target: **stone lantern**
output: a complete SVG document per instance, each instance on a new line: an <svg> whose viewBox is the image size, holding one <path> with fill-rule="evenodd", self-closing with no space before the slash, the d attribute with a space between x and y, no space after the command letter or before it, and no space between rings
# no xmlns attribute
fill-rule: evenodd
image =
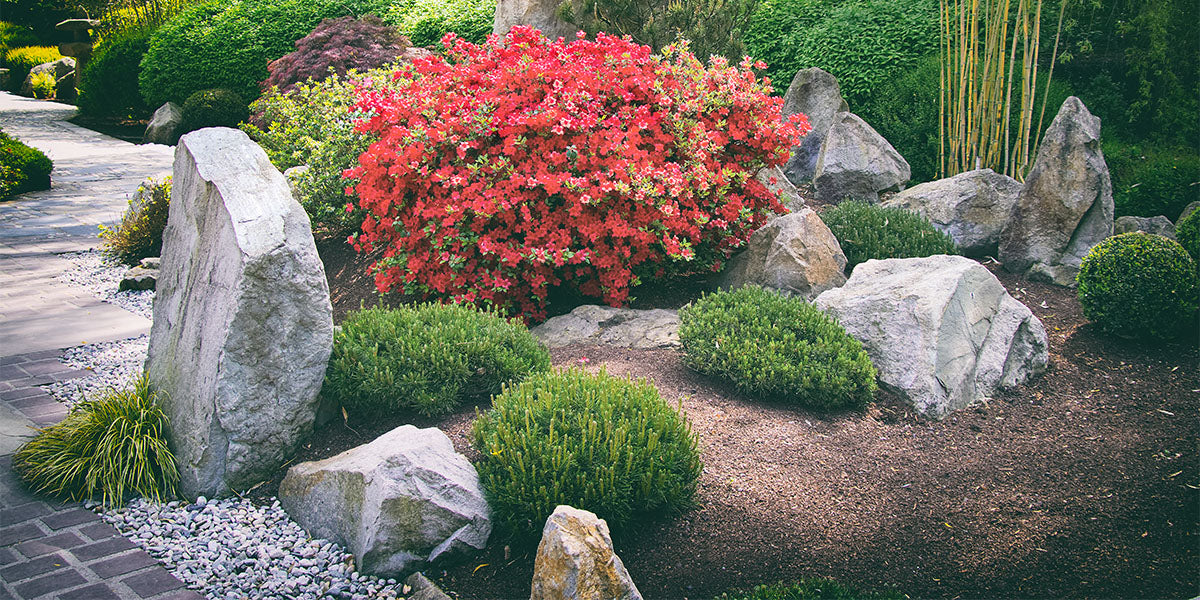
<svg viewBox="0 0 1200 600"><path fill-rule="evenodd" d="M69 19L58 23L55 28L61 31L71 31L73 35L73 41L60 44L59 49L60 54L74 58L75 62L75 89L80 87L84 68L93 51L93 43L91 39L90 31L99 25L100 21L92 19Z"/></svg>

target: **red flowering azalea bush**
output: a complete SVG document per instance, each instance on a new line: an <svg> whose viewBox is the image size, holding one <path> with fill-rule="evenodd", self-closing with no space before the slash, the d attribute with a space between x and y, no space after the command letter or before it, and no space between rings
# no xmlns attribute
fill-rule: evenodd
<svg viewBox="0 0 1200 600"><path fill-rule="evenodd" d="M368 216L351 242L361 251L385 249L374 267L377 287L494 306L543 319L548 288L566 283L617 306L643 278L719 269L725 259L774 213L785 212L777 198L752 176L763 166L782 164L790 147L810 128L802 115L781 122L781 99L769 97L770 87L754 75L748 60L735 68L718 59L706 68L684 48L667 48L657 57L647 47L600 33L595 41L552 42L531 28L519 27L480 46L446 35L444 55L421 59L398 70L394 89L360 91L359 109L374 116L360 126L378 139L346 175L359 179L355 191Z"/></svg>

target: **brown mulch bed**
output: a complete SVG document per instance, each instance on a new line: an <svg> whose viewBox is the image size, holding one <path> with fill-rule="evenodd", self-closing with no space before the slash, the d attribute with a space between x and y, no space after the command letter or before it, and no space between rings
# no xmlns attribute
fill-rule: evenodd
<svg viewBox="0 0 1200 600"><path fill-rule="evenodd" d="M810 576L829 576L867 588L894 586L911 597L1040 598L1191 598L1200 593L1200 548L1196 542L1200 510L1200 355L1195 344L1145 344L1106 337L1085 321L1073 291L1026 281L991 267L1010 292L1042 319L1050 338L1050 372L1020 389L938 422L921 419L885 391L865 413L825 415L740 395L729 386L686 369L678 351L577 347L554 352L555 365L605 366L611 373L650 378L670 403L680 402L700 440L705 465L695 509L677 517L647 524L616 540L617 551L647 598L709 598L732 589ZM528 598L532 552L494 544L487 552L428 574L459 598ZM323 458L367 441L404 422L443 428L460 451L475 459L469 438L475 404L438 420L399 414L393 422L335 422L320 429L297 461ZM337 240L322 242L338 321L346 311L375 300L363 260ZM642 305L679 306L706 285L700 280L643 295ZM263 497L276 493L278 479L255 491Z"/></svg>

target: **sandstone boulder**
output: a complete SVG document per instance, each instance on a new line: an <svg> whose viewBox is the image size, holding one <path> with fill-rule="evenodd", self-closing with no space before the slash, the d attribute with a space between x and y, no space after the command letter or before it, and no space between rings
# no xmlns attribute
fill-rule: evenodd
<svg viewBox="0 0 1200 600"><path fill-rule="evenodd" d="M858 116L848 112L841 112L836 115L821 147L813 178L813 183L817 199L825 203L837 203L849 198L878 202L881 191L902 189L911 176L910 165L886 140Z"/></svg>
<svg viewBox="0 0 1200 600"><path fill-rule="evenodd" d="M643 349L673 347L679 346L678 333L679 321L677 311L662 309L643 310L593 305L584 305L576 308L569 314L552 318L542 324L531 329L531 333L550 348L557 348L577 344L591 344Z"/></svg>
<svg viewBox="0 0 1200 600"><path fill-rule="evenodd" d="M1117 219L1114 223L1114 235L1133 232L1141 232L1158 235L1172 239L1176 239L1175 226L1166 216L1148 217L1124 216Z"/></svg>
<svg viewBox="0 0 1200 600"><path fill-rule="evenodd" d="M619 557L615 554L607 523L593 513L560 504L546 521L535 560L535 567L531 591L531 600L641 600L641 596Z"/></svg>
<svg viewBox="0 0 1200 600"><path fill-rule="evenodd" d="M1023 273L1034 279L1073 287L1082 259L1093 246L1112 235L1114 210L1111 180L1100 145L1101 121L1092 115L1078 98L1072 96L1066 100L1045 134L1007 225L1001 235L998 257L1008 271Z"/></svg>
<svg viewBox="0 0 1200 600"><path fill-rule="evenodd" d="M33 97L33 90L32 83L35 76L44 73L52 74L56 82L56 94L62 99L69 99L74 97L74 73L76 66L76 60L67 56L55 61L38 65L30 70L21 86L21 95ZM68 86L66 82L70 83L70 91L63 89Z"/></svg>
<svg viewBox="0 0 1200 600"><path fill-rule="evenodd" d="M783 171L792 182L799 183L813 178L823 142L838 113L847 109L836 78L820 68L813 67L798 71L784 95L782 114L785 118L798 113L806 115L813 130L801 140L800 145L793 147L791 156Z"/></svg>
<svg viewBox="0 0 1200 600"><path fill-rule="evenodd" d="M496 8L493 33L499 35L507 34L515 25L527 25L538 29L548 38L564 37L568 42L575 39L577 28L560 17L560 7L565 1L569 4L570 0L499 0Z"/></svg>
<svg viewBox="0 0 1200 600"><path fill-rule="evenodd" d="M810 300L824 291L844 284L846 280L844 273L847 260L837 240L815 211L809 208L804 208L797 212L773 219L752 235L745 250L733 257L724 271L721 284L722 289L736 289L748 284L756 284Z"/></svg>
<svg viewBox="0 0 1200 600"><path fill-rule="evenodd" d="M314 537L337 541L354 554L361 571L386 577L406 574L442 557L472 548L484 549L491 530L490 514L476 470L464 456L456 453L450 439L437 428L420 429L404 424L371 442L322 461L302 463L291 467L280 486L279 499L286 513Z"/></svg>
<svg viewBox="0 0 1200 600"><path fill-rule="evenodd" d="M183 121L183 113L181 107L173 102L167 102L156 110L147 126L143 138L143 143L150 143L168 145L175 144L181 132Z"/></svg>
<svg viewBox="0 0 1200 600"><path fill-rule="evenodd" d="M308 216L290 194L283 176L270 164L265 153L240 130L209 127L184 136L175 150L172 198L166 227L146 367L150 382L169 396L164 408L172 424L170 442L180 469L182 494L186 497L226 495L272 478L312 427L318 396L332 346L332 311L324 269L315 247Z"/></svg>
<svg viewBox="0 0 1200 600"><path fill-rule="evenodd" d="M933 226L952 237L964 255L975 257L995 256L1000 234L1006 223L1022 187L1021 183L1012 178L988 169L980 169L962 173L952 177L922 184L906 189L884 202L884 206L904 208L921 215L930 220Z"/></svg>
<svg viewBox="0 0 1200 600"><path fill-rule="evenodd" d="M862 342L877 370L880 383L905 398L921 415L938 419L1002 390L1010 389L1045 371L1048 360L1046 333L1041 323L1026 306L1010 296L1000 282L978 262L959 256L940 255L923 258L871 260L857 266L844 286L822 293L813 304L836 317L849 334Z"/></svg>

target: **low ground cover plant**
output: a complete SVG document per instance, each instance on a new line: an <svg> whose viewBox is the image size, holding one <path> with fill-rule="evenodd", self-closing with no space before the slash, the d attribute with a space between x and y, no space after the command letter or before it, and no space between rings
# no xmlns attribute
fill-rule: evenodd
<svg viewBox="0 0 1200 600"><path fill-rule="evenodd" d="M548 369L550 364L549 354L521 323L507 320L495 313L467 306L426 304L396 309L370 308L350 313L335 337L323 392L355 415L376 415L401 410L415 410L428 416L453 412L464 400L484 398L500 392L503 383L524 380L530 374Z"/></svg>
<svg viewBox="0 0 1200 600"><path fill-rule="evenodd" d="M706 295L680 310L680 338L685 355L685 364L696 371L731 381L744 393L760 395L818 410L860 409L871 402L876 388L874 367L860 342L849 336L836 320L800 298L788 297L753 285Z"/></svg>
<svg viewBox="0 0 1200 600"><path fill-rule="evenodd" d="M448 35L445 56L419 60L404 69L395 89L364 91L358 109L373 114L361 130L379 137L348 174L361 179L354 189L366 214L361 233L350 239L359 251L384 250L375 266L377 287L494 306L537 319L544 317L548 288L570 281L583 293L616 305L628 300L630 289L645 278L715 270L773 212L783 212L779 199L752 176L763 166L781 164L797 137L809 129L802 117L780 121L781 101L752 72L748 60L736 68L719 59L707 68L682 48L669 48L657 57L646 47L602 34L594 41L550 41L529 27L518 27L480 47Z"/></svg>
<svg viewBox="0 0 1200 600"><path fill-rule="evenodd" d="M13 468L35 491L77 500L97 498L108 504L119 504L132 495L156 499L174 499L179 478L173 456L167 444L168 419L159 406L158 396L143 375L128 389L106 391L98 397L75 405L63 421L39 432L37 436L19 448L13 457Z"/></svg>
<svg viewBox="0 0 1200 600"><path fill-rule="evenodd" d="M102 253L117 261L130 266L136 265L144 258L160 255L163 241L163 234L169 215L169 205L171 193L171 177L166 177L161 181L149 180L141 184L130 200L129 205L120 222L112 228L101 225L99 234L102 239Z"/></svg>
<svg viewBox="0 0 1200 600"><path fill-rule="evenodd" d="M308 35L296 42L294 51L270 63L268 69L270 75L263 83L263 89L278 87L281 92L287 92L306 80L321 81L332 73L343 75L350 70L368 70L396 60L410 44L396 29L386 25L376 16L368 15L361 18L349 16L324 20Z"/></svg>
<svg viewBox="0 0 1200 600"><path fill-rule="evenodd" d="M1169 338L1195 335L1195 313L1200 303L1196 264L1182 246L1169 238L1137 232L1110 237L1098 244L1084 257L1078 277L1078 296L1085 316L1106 332L1125 337Z"/></svg>
<svg viewBox="0 0 1200 600"><path fill-rule="evenodd" d="M39 99L54 99L56 95L57 81L53 73L44 71L34 74L30 77L31 89L34 98Z"/></svg>
<svg viewBox="0 0 1200 600"><path fill-rule="evenodd" d="M721 595L717 600L902 600L909 597L895 590L887 590L880 592L864 590L852 585L842 583L830 578L808 578L789 584L780 582L772 585L760 585L747 592L732 592Z"/></svg>
<svg viewBox="0 0 1200 600"><path fill-rule="evenodd" d="M957 254L958 250L952 238L933 227L927 219L904 209L883 207L859 200L847 200L822 212L820 216L838 240L847 259L846 271L849 275L856 265L871 259L904 258L923 257L941 254Z"/></svg>
<svg viewBox="0 0 1200 600"><path fill-rule="evenodd" d="M50 176L53 166L52 161L43 153L0 131L0 199L6 199L17 194L29 191L49 189L51 184Z"/></svg>
<svg viewBox="0 0 1200 600"><path fill-rule="evenodd" d="M594 512L618 532L641 519L663 513L676 512L690 508L702 468L696 438L686 420L661 398L655 386L644 380L632 380L574 369L538 374L519 384L508 385L493 401L493 408L477 418L473 428L475 446L484 457L477 465L498 532L521 542L537 543L545 520L557 505L565 504Z"/></svg>
<svg viewBox="0 0 1200 600"><path fill-rule="evenodd" d="M18 92L32 69L37 66L42 64L56 61L62 57L55 46L30 46L15 48L8 50L4 57L5 66L9 69L7 91Z"/></svg>

